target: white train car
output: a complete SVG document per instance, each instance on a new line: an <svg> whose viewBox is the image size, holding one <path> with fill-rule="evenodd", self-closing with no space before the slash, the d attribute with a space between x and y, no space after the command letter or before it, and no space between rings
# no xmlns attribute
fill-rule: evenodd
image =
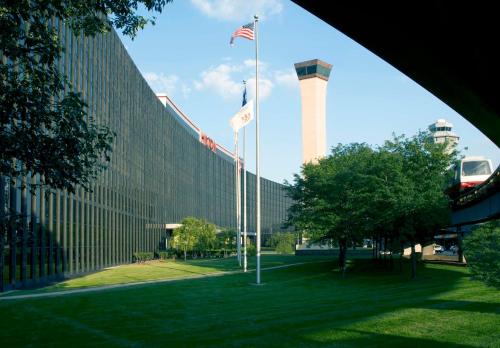
<svg viewBox="0 0 500 348"><path fill-rule="evenodd" d="M469 156L457 161L454 167L454 172L453 183L449 190L450 194L455 195L466 191L484 182L493 172L492 164L491 160L481 156Z"/></svg>

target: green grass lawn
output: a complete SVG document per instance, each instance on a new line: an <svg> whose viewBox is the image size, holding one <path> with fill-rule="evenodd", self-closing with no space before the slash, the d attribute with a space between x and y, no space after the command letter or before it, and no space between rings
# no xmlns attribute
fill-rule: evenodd
<svg viewBox="0 0 500 348"><path fill-rule="evenodd" d="M382 270L367 260L353 260L346 278L341 278L333 262L320 262L262 272L263 286L254 286L255 273L243 273L146 285L39 299L0 301L0 342L9 346L93 346L196 347L200 346L219 347L326 347L330 346L353 347L500 347L500 291L469 279L468 269L443 265L420 265L418 279L411 282L406 263L403 272ZM214 261L192 261L192 267L197 267L204 272L235 269L230 260ZM270 262L281 264L305 261L302 257L266 255Z"/></svg>
<svg viewBox="0 0 500 348"><path fill-rule="evenodd" d="M119 266L80 276L50 285L39 289L31 290L18 290L10 292L0 296L11 296L69 290L92 287L98 287L110 285L133 283L160 280L166 280L176 278L187 278L198 277L223 272L229 272L243 269L239 266L235 257L219 259L209 259L187 260L186 262L182 260L153 261L144 263L138 263ZM331 260L327 257L302 257L298 258L292 255L266 255L261 258L262 262L261 267L271 267L285 265L291 263L312 262L317 262L321 260ZM248 269L251 270L255 268L255 257L249 257Z"/></svg>

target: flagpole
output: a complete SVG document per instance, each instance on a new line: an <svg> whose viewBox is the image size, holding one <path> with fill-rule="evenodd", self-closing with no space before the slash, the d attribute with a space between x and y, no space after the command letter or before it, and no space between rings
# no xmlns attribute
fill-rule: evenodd
<svg viewBox="0 0 500 348"><path fill-rule="evenodd" d="M260 215L261 211L260 200L260 170L259 153L260 149L259 142L259 101L258 86L259 82L258 77L258 32L257 27L258 21L258 17L256 14L254 17L255 47L256 75L255 95L256 93L256 283L260 285L261 279L260 275L261 269L260 259L261 249L261 219Z"/></svg>
<svg viewBox="0 0 500 348"><path fill-rule="evenodd" d="M241 244L240 221L240 194L239 171L239 165L238 142L238 131L234 131L235 151L235 188L236 198L235 196L236 202L236 216L237 250L237 259L240 267L241 265Z"/></svg>
<svg viewBox="0 0 500 348"><path fill-rule="evenodd" d="M243 250L244 258L243 256L244 268L244 272L247 272L247 203L246 174L246 125L243 129ZM246 90L246 82L244 80L245 86Z"/></svg>

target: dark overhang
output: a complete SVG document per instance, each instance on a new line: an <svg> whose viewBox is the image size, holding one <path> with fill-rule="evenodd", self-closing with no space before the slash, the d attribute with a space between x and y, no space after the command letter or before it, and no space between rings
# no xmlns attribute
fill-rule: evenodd
<svg viewBox="0 0 500 348"><path fill-rule="evenodd" d="M363 2L357 1L331 2L307 0L292 0L296 3L350 37L404 73L443 101L472 123L498 146L500 145L500 54L497 48L500 37L500 24L495 2L480 2L412 1Z"/></svg>

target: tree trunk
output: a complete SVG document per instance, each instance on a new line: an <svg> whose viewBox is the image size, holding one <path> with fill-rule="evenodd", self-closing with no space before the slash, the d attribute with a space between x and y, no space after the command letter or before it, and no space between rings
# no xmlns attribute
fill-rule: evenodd
<svg viewBox="0 0 500 348"><path fill-rule="evenodd" d="M4 231L4 222L0 221L0 272L0 293L5 291L4 286ZM2 207L0 206L0 208L4 208Z"/></svg>
<svg viewBox="0 0 500 348"><path fill-rule="evenodd" d="M382 239L380 235L379 235L377 239L377 259L380 260L381 260L382 256L380 252L382 248Z"/></svg>
<svg viewBox="0 0 500 348"><path fill-rule="evenodd" d="M184 261L188 260L187 259L187 251L185 248L184 253Z"/></svg>
<svg viewBox="0 0 500 348"><path fill-rule="evenodd" d="M4 177L0 175L0 293L4 291L4 244L6 232L5 209L5 186Z"/></svg>
<svg viewBox="0 0 500 348"><path fill-rule="evenodd" d="M386 255L387 249L387 236L384 236L384 267L386 267L387 263L387 253Z"/></svg>
<svg viewBox="0 0 500 348"><path fill-rule="evenodd" d="M416 258L415 247L415 243L413 240L411 243L411 278L414 279L416 278Z"/></svg>
<svg viewBox="0 0 500 348"><path fill-rule="evenodd" d="M457 229L457 240L458 252L457 250L458 256L458 261L462 263L464 263L463 245L462 241L463 237L460 226Z"/></svg>
<svg viewBox="0 0 500 348"><path fill-rule="evenodd" d="M403 252L400 253L399 262L399 268L400 272L402 272L403 266L402 267Z"/></svg>
<svg viewBox="0 0 500 348"><path fill-rule="evenodd" d="M404 245L402 241L400 241L400 249L399 266L400 272L402 272L403 268L403 261L402 263L403 259L404 249Z"/></svg>
<svg viewBox="0 0 500 348"><path fill-rule="evenodd" d="M339 254L339 266L342 273L342 277L345 277L346 267L346 257L347 243L346 239L341 239L339 242L339 249L340 247Z"/></svg>

